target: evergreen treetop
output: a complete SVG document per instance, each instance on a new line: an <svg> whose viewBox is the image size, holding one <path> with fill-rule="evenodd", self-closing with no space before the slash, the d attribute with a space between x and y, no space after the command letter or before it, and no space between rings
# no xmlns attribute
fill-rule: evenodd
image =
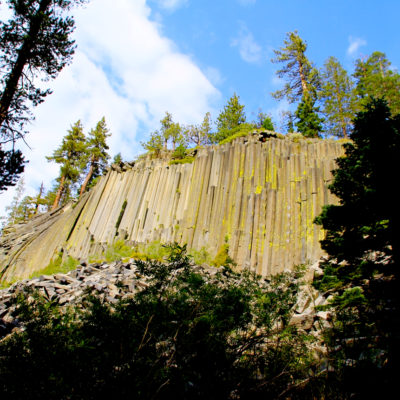
<svg viewBox="0 0 400 400"><path fill-rule="evenodd" d="M216 122L217 128L217 132L213 136L212 140L214 143L218 143L235 133L239 129L242 124L246 123L246 118L244 110L244 105L240 104L240 99L238 95L234 93L218 116Z"/></svg>
<svg viewBox="0 0 400 400"><path fill-rule="evenodd" d="M280 63L284 66L276 72L277 76L286 80L284 88L273 93L272 96L279 100L286 98L291 104L304 97L310 96L315 98L316 92L319 86L319 79L318 72L313 66L306 56L307 44L301 38L296 31L287 33L287 37L284 41L284 46L278 50L274 50L275 56L271 61L274 63Z"/></svg>
<svg viewBox="0 0 400 400"><path fill-rule="evenodd" d="M384 97L394 115L400 114L400 74L391 69L391 64L384 53L380 52L374 52L366 59L360 59L356 61L355 70L353 75L356 80L355 92L358 98L358 109L361 110L364 105L368 103L371 97L377 98Z"/></svg>
<svg viewBox="0 0 400 400"><path fill-rule="evenodd" d="M311 138L317 138L321 136L323 119L318 115L319 107L316 107L311 97L305 96L299 104L295 114L297 119L296 126L299 132L303 134L303 136Z"/></svg>
<svg viewBox="0 0 400 400"><path fill-rule="evenodd" d="M53 161L60 164L59 186L53 207L53 209L59 206L62 195L69 197L71 191L78 181L84 168L86 167L87 159L87 144L80 119L68 130L67 135L65 135L59 148L55 150L52 156L45 157L50 161Z"/></svg>
<svg viewBox="0 0 400 400"><path fill-rule="evenodd" d="M318 94L323 104L323 113L326 119L326 126L325 130L334 136L347 138L350 132L355 111L355 100L353 90L353 84L346 71L335 57L330 57L325 63L321 75L321 87Z"/></svg>

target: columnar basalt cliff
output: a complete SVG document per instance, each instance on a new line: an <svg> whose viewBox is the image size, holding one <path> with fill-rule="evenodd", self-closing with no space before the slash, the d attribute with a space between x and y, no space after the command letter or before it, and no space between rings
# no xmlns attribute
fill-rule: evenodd
<svg viewBox="0 0 400 400"><path fill-rule="evenodd" d="M133 243L145 243L154 241L186 243L189 248L199 249L204 247L214 255L227 241L230 254L240 268L251 268L263 275L279 272L296 264L316 261L322 254L319 242L323 233L313 222L324 204L335 202L327 187L331 179L331 171L335 166L335 159L343 153L341 144L332 141L316 140L301 140L297 143L287 139L268 138L264 143L259 135L236 139L233 143L199 149L193 163L169 165L168 160L147 158L124 166L111 168L98 184L77 203L37 217L25 224L14 227L0 239L0 261L2 280L25 278L46 266L55 255L60 253L81 259L97 254L109 244L121 239Z"/></svg>

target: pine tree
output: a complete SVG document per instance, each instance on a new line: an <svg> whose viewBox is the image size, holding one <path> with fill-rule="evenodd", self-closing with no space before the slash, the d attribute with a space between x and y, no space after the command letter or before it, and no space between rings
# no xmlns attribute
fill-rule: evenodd
<svg viewBox="0 0 400 400"><path fill-rule="evenodd" d="M55 78L60 71L71 61L75 46L70 36L74 29L74 21L72 17L64 15L73 6L84 2L86 0L6 0L7 4L12 13L12 17L6 22L0 22L0 63L1 67L0 86L0 135L4 141L12 144L26 133L24 127L28 121L32 119L30 108L42 103L45 97L50 94L51 90L42 88L43 85L37 85L38 80L47 81ZM14 185L19 175L24 169L24 160L20 151L14 151L14 147L6 151L1 149L2 143L0 143L0 170L7 174L7 179L1 178L0 189Z"/></svg>
<svg viewBox="0 0 400 400"><path fill-rule="evenodd" d="M303 136L311 138L316 138L321 136L323 119L318 115L319 107L316 107L313 100L309 96L305 96L299 104L295 114L297 119L296 126L299 132L303 134Z"/></svg>
<svg viewBox="0 0 400 400"><path fill-rule="evenodd" d="M185 140L185 138L183 134L182 129L179 123L171 122L171 123L166 133L171 142L172 146L172 151L175 151L177 146L180 146L186 148L187 146Z"/></svg>
<svg viewBox="0 0 400 400"><path fill-rule="evenodd" d="M172 114L167 111L166 110L165 116L160 122L161 126L160 133L163 139L163 144L164 150L168 150L168 142L170 138L170 129L173 123L172 116Z"/></svg>
<svg viewBox="0 0 400 400"><path fill-rule="evenodd" d="M110 137L109 130L106 125L104 116L97 124L96 127L89 132L89 137L87 141L86 153L89 163L88 171L80 191L80 197L84 193L87 187L94 179L103 174L107 167L110 157L107 151L109 148L106 142L107 138Z"/></svg>
<svg viewBox="0 0 400 400"><path fill-rule="evenodd" d="M256 122L254 122L255 127L258 128L263 128L267 130L274 131L274 126L273 124L271 115L268 114L261 111L263 110L259 109L259 111L257 115L257 118Z"/></svg>
<svg viewBox="0 0 400 400"><path fill-rule="evenodd" d="M318 73L306 56L307 44L300 37L296 31L287 33L287 37L284 41L284 47L278 50L274 50L276 57L270 61L274 63L283 63L284 65L281 69L276 72L277 76L286 80L284 88L273 93L272 96L279 100L286 98L291 104L304 97L310 96L315 99L316 92L319 86L319 80Z"/></svg>
<svg viewBox="0 0 400 400"><path fill-rule="evenodd" d="M283 110L285 111L281 111L280 115L281 127L282 131L287 131L285 132L290 133L294 132L294 127L295 117L294 113L288 110Z"/></svg>
<svg viewBox="0 0 400 400"><path fill-rule="evenodd" d="M326 206L316 221L326 230L326 238L320 243L330 258L323 265L324 274L316 282L317 289L335 294L330 303L336 314L331 328L326 335L330 351L329 358L333 360L336 373L343 386L339 389L345 398L389 398L398 384L400 323L399 278L400 244L400 230L397 195L397 189L393 182L392 172L396 170L400 156L400 117L392 117L386 101L372 99L354 120L354 129L350 136L352 142L345 144L345 156L336 159L337 169L333 171L334 179L329 190L339 198L339 204Z"/></svg>
<svg viewBox="0 0 400 400"><path fill-rule="evenodd" d="M157 130L150 134L150 139L146 142L141 142L141 144L145 150L157 156L160 154L163 148L167 143L164 139L165 139L165 136Z"/></svg>
<svg viewBox="0 0 400 400"><path fill-rule="evenodd" d="M46 203L43 197L45 189L44 186L43 181L40 186L38 194L34 200L35 208L34 215L38 214L41 205L42 206L46 204Z"/></svg>
<svg viewBox="0 0 400 400"><path fill-rule="evenodd" d="M112 164L117 164L117 165L121 163L122 161L123 163L122 158L122 156L120 152L116 154L113 159Z"/></svg>
<svg viewBox="0 0 400 400"><path fill-rule="evenodd" d="M0 142L0 192L8 189L7 188L16 184L20 175L24 170L24 166L26 162L20 150L13 150L15 149L4 151L2 147Z"/></svg>
<svg viewBox="0 0 400 400"><path fill-rule="evenodd" d="M219 143L219 142L235 133L240 127L242 125L246 122L246 118L244 110L244 105L240 104L239 99L235 92L234 95L230 98L228 102L224 107L223 111L221 111L217 118L216 124L217 126L217 131L211 140L215 143Z"/></svg>
<svg viewBox="0 0 400 400"><path fill-rule="evenodd" d="M187 142L189 143L193 143L196 147L199 146L210 144L211 128L211 117L209 112L207 112L201 124L199 125L191 125L186 127L183 132Z"/></svg>
<svg viewBox="0 0 400 400"><path fill-rule="evenodd" d="M371 97L378 98L385 98L391 110L394 115L400 114L400 74L391 69L391 64L384 53L378 52L374 52L365 60L360 59L356 61L355 71L353 75L356 80L356 86L355 90L358 100L357 104L358 110L362 110L363 106L368 103Z"/></svg>
<svg viewBox="0 0 400 400"><path fill-rule="evenodd" d="M355 102L352 82L346 71L335 57L330 57L325 63L321 75L321 89L319 92L319 97L323 103L323 112L326 118L326 131L335 136L347 138L352 126L352 119L355 113Z"/></svg>
<svg viewBox="0 0 400 400"><path fill-rule="evenodd" d="M53 161L60 164L60 175L58 179L59 184L53 205L52 210L56 209L60 205L61 199L64 203L70 198L73 189L79 179L83 169L85 168L86 164L87 145L81 122L78 120L68 131L67 135L63 139L61 146L55 150L52 156L46 157L49 161Z"/></svg>

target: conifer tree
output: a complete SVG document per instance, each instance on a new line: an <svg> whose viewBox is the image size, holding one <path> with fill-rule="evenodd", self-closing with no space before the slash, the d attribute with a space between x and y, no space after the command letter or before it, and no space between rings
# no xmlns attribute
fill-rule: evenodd
<svg viewBox="0 0 400 400"><path fill-rule="evenodd" d="M8 189L7 188L16 184L20 175L24 170L24 166L26 162L20 150L8 150L4 151L0 142L0 192Z"/></svg>
<svg viewBox="0 0 400 400"><path fill-rule="evenodd" d="M167 135L171 142L172 146L172 151L175 151L177 146L181 146L186 148L186 146L185 139L183 134L182 129L179 123L171 122L170 126L169 127L166 132Z"/></svg>
<svg viewBox="0 0 400 400"><path fill-rule="evenodd" d="M86 165L86 157L87 147L86 140L81 122L78 120L68 131L67 135L63 139L62 143L59 148L55 150L52 156L46 157L49 161L53 161L60 164L60 175L58 179L58 187L53 205L52 210L56 209L60 204L61 200L67 201L70 196L74 186L78 181L82 172Z"/></svg>
<svg viewBox="0 0 400 400"><path fill-rule="evenodd" d="M321 136L323 119L318 115L319 107L316 107L314 102L310 96L305 96L299 104L295 114L297 119L296 126L299 132L303 134L303 136L311 138L317 138Z"/></svg>
<svg viewBox="0 0 400 400"><path fill-rule="evenodd" d="M217 131L212 140L214 143L218 143L227 137L235 133L240 127L240 126L246 122L246 118L244 110L244 105L240 104L239 100L240 100L239 96L235 94L230 98L228 102L224 107L223 111L221 111L217 118L216 124L217 126Z"/></svg>
<svg viewBox="0 0 400 400"><path fill-rule="evenodd" d="M352 121L355 111L355 102L352 82L346 71L335 57L330 57L325 63L321 75L321 89L319 92L319 97L323 103L323 110L326 120L326 130L333 135L339 137L347 138L349 134L352 125Z"/></svg>
<svg viewBox="0 0 400 400"><path fill-rule="evenodd" d="M261 111L263 110L259 109L259 111L257 115L257 119L255 123L254 124L256 128L263 128L267 130L274 131L274 126L272 120L271 115L268 114Z"/></svg>
<svg viewBox="0 0 400 400"><path fill-rule="evenodd" d="M170 138L170 129L173 122L172 118L172 114L167 111L166 110L165 117L161 120L160 121L161 127L160 132L161 136L163 139L163 144L164 150L168 150L168 142Z"/></svg>
<svg viewBox="0 0 400 400"><path fill-rule="evenodd" d="M306 56L307 44L301 38L296 31L287 33L287 37L284 41L284 46L278 50L274 50L275 56L271 61L274 63L280 63L285 65L276 72L277 76L286 80L284 88L273 93L272 96L279 100L286 98L291 104L307 96L315 98L316 92L319 86L319 80L318 73Z"/></svg>
<svg viewBox="0 0 400 400"><path fill-rule="evenodd" d="M43 197L45 189L44 186L43 181L40 186L38 194L34 200L35 208L34 215L35 215L39 212L39 208L41 205L45 205L46 203Z"/></svg>
<svg viewBox="0 0 400 400"><path fill-rule="evenodd" d="M6 142L12 144L26 133L24 127L28 121L32 119L30 108L42 103L45 97L52 92L48 89L43 89L42 85L37 85L38 79L45 81L55 78L60 71L71 61L75 46L70 36L74 29L74 19L66 14L72 6L85 2L85 0L5 0L12 14L11 18L6 22L0 22L0 63L1 67L0 86L0 136L2 140L0 144L0 169L6 171L8 179L0 179L0 190L14 185L19 175L24 169L24 160L20 151L14 151L14 146L9 150L5 151L1 147Z"/></svg>
<svg viewBox="0 0 400 400"><path fill-rule="evenodd" d="M358 99L357 105L359 111L369 102L372 97L377 98L385 98L391 110L394 115L400 114L400 74L391 69L391 64L384 53L378 52L374 52L365 60L360 59L356 61L355 71L353 75L356 80L356 85L355 92Z"/></svg>
<svg viewBox="0 0 400 400"><path fill-rule="evenodd" d="M280 112L280 128L288 133L290 133L294 132L294 125L295 117L294 113L288 110L285 110Z"/></svg>
<svg viewBox="0 0 400 400"><path fill-rule="evenodd" d="M385 100L372 99L354 120L354 128L350 136L352 142L345 144L345 156L336 159L338 168L333 171L334 180L328 189L339 198L339 204L325 206L322 213L316 220L326 231L326 238L320 243L330 257L323 265L324 274L315 282L318 290L335 293L330 303L336 313L332 326L326 335L330 351L329 358L333 360L337 375L340 379L344 398L389 398L398 385L400 321L399 272L400 248L400 230L397 195L397 189L393 182L392 171L396 171L400 154L400 118L392 116Z"/></svg>
<svg viewBox="0 0 400 400"><path fill-rule="evenodd" d="M113 159L112 164L120 164L122 161L122 157L120 152L116 154Z"/></svg>
<svg viewBox="0 0 400 400"><path fill-rule="evenodd" d="M184 135L188 143L192 143L196 146L206 145L210 143L211 129L211 117L209 112L207 112L201 124L199 125L193 125L187 126L184 130Z"/></svg>
<svg viewBox="0 0 400 400"><path fill-rule="evenodd" d="M150 134L150 139L146 142L141 142L141 146L142 145L144 149L157 156L158 156L163 148L167 143L164 139L164 135L157 130Z"/></svg>
<svg viewBox="0 0 400 400"><path fill-rule="evenodd" d="M97 124L96 127L89 132L89 137L87 141L86 153L89 163L88 171L80 191L80 197L84 193L88 185L97 177L104 173L107 167L108 161L110 157L107 151L109 148L106 142L107 138L110 137L109 130L106 125L104 116Z"/></svg>

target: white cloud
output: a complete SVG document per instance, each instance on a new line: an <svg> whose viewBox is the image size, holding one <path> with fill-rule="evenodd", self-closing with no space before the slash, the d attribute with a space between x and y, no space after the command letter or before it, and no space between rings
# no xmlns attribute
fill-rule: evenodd
<svg viewBox="0 0 400 400"><path fill-rule="evenodd" d="M188 0L157 0L157 2L161 8L163 8L169 10L175 10L180 7L188 3Z"/></svg>
<svg viewBox="0 0 400 400"><path fill-rule="evenodd" d="M350 56L355 56L358 51L360 47L367 45L367 43L365 39L350 36L349 39L349 46L347 49L347 54Z"/></svg>
<svg viewBox="0 0 400 400"><path fill-rule="evenodd" d="M204 72L206 76L210 81L213 85L218 86L222 84L225 80L225 79L221 74L221 73L217 68L209 66L209 67L206 68Z"/></svg>
<svg viewBox="0 0 400 400"><path fill-rule="evenodd" d="M72 123L80 118L87 132L104 115L111 131L110 150L111 155L121 152L124 159L131 159L142 150L139 142L145 139L151 130L155 129L166 110L172 113L175 120L184 123L199 123L207 111L213 111L213 104L221 95L207 77L189 57L179 52L173 42L162 35L160 25L151 20L151 10L144 0L97 0L91 2L85 7L74 11L77 26L75 37L78 48L71 66L66 67L51 85L54 93L41 105L34 110L36 119L30 127L27 139L32 151L24 147L23 152L30 161L26 168L25 179L28 194L34 194L42 180L49 189L58 172L58 166L47 162L45 156L50 155L59 144ZM0 215L4 214L4 207L12 201L13 189L0 194Z"/></svg>
<svg viewBox="0 0 400 400"><path fill-rule="evenodd" d="M261 60L262 54L262 48L255 40L252 33L248 29L246 25L243 22L240 27L239 32L237 37L231 41L231 46L238 47L241 58L245 61L249 63L255 63Z"/></svg>

